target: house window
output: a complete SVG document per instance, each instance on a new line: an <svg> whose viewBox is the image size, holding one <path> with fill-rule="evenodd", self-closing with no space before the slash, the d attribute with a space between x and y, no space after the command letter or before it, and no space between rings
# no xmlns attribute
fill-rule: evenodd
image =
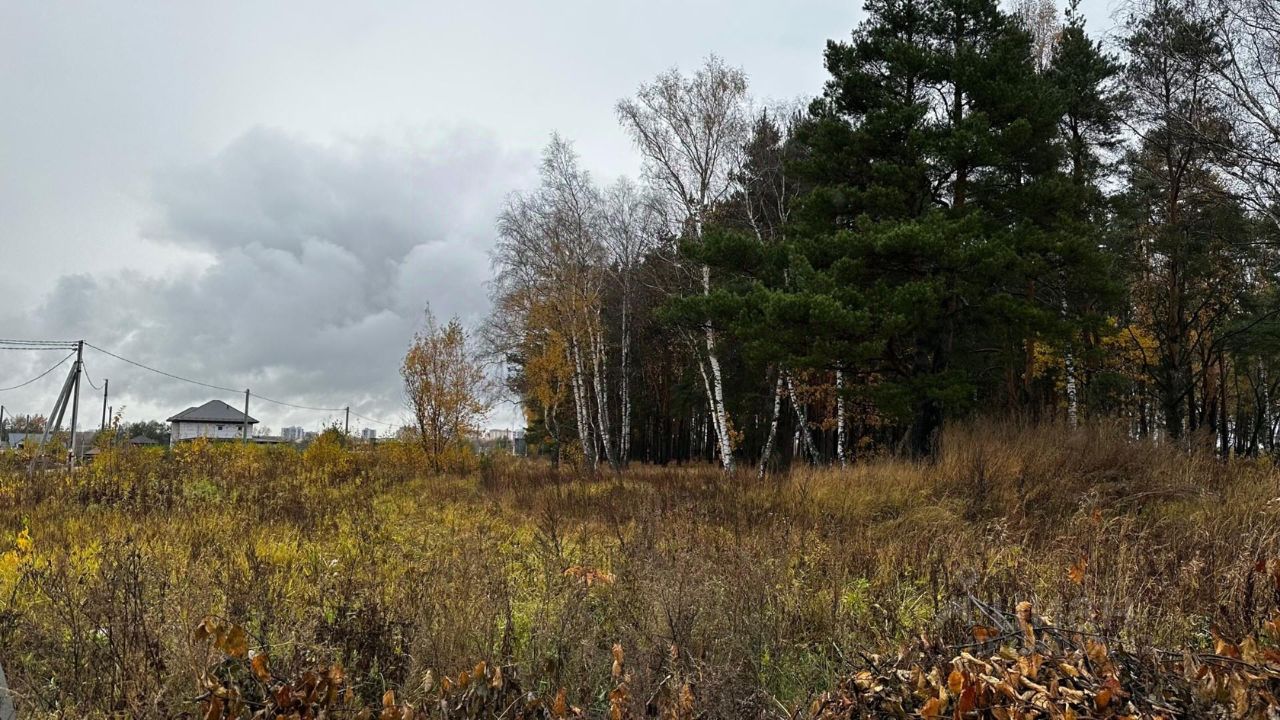
<svg viewBox="0 0 1280 720"><path fill-rule="evenodd" d="M223 426L222 425L218 425L217 428L218 431L222 431L223 430Z"/></svg>

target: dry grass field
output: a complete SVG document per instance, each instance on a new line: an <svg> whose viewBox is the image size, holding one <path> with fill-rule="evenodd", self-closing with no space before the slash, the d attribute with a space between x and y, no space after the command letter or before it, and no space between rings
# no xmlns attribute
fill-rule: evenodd
<svg viewBox="0 0 1280 720"><path fill-rule="evenodd" d="M361 717L496 717L953 717L1194 716L1216 706L1224 713L1264 717L1275 689L1276 612L1280 591L1280 474L1266 462L1225 461L1118 438L1113 431L978 425L950 430L934 465L871 457L848 467L799 470L759 482L704 467L635 467L620 476L587 477L527 460L485 459L465 473L430 473L415 449L394 444L351 450L326 440L305 450L191 443L172 453L132 449L109 452L88 469L27 478L21 458L8 456L0 470L0 653L21 717Z"/></svg>

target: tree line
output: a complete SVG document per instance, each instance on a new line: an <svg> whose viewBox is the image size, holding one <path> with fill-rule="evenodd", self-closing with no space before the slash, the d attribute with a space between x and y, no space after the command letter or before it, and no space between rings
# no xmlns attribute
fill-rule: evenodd
<svg viewBox="0 0 1280 720"><path fill-rule="evenodd" d="M763 473L775 464L849 462L872 451L933 455L943 423L982 414L1067 423L1112 422L1120 432L1239 454L1272 452L1280 429L1280 299L1276 294L1280 226L1280 7L1270 0L1133 0L1119 38L1107 43L1091 36L1076 3L1060 15L1048 0L1025 0L1009 13L995 0L867 0L864 20L846 41L826 44L826 87L806 105L773 108L753 101L744 72L713 56L694 72L666 71L617 104L617 117L643 162L643 177L601 186L585 170L570 141L555 135L543 153L538 187L511 195L498 221L492 315L482 333L487 348L507 366L506 382L525 410L530 450L591 465L704 460Z"/></svg>

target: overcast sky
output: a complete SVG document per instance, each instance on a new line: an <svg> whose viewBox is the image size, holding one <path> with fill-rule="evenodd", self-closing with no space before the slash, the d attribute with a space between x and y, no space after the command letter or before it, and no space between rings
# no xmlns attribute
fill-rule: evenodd
<svg viewBox="0 0 1280 720"><path fill-rule="evenodd" d="M538 152L555 130L573 140L585 164L602 183L637 170L636 158L612 111L615 101L672 64L691 70L710 52L746 69L758 99L789 100L817 93L825 77L820 54L827 38L845 38L861 16L859 3L833 0L726 0L410 2L11 2L0 9L0 338L84 340L171 372L304 405L342 407L395 423L404 418L396 368L426 307L474 326L485 313L494 217L506 193L530 184ZM85 362L93 383L110 377L114 406L125 406L125 420L160 419L220 394L160 377L90 351ZM9 413L48 413L62 379L55 373L24 390L0 393ZM58 354L0 353L0 388L26 380L59 360ZM258 403L250 412L273 429L295 424L314 429L336 417ZM1109 0L1085 1L1093 32L1113 26ZM489 425L506 426L517 421L511 409L496 411ZM99 407L85 384L86 413L96 422Z"/></svg>

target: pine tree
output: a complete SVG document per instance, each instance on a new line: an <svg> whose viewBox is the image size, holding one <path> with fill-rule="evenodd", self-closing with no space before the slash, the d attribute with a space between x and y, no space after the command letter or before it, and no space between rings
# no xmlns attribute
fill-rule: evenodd
<svg viewBox="0 0 1280 720"><path fill-rule="evenodd" d="M1062 350L1062 369L1067 417L1072 424L1076 423L1082 401L1093 400L1100 405L1109 398L1092 381L1101 358L1100 341L1109 331L1104 316L1116 311L1121 297L1113 203L1101 187L1113 174L1121 145L1120 132L1129 100L1120 83L1124 66L1086 33L1084 17L1079 10L1079 0L1072 0L1044 74L1057 93L1060 108L1059 133L1064 152L1070 196L1060 235L1061 253L1079 260L1092 260L1094 268L1078 267L1076 272L1062 278L1062 305L1064 314L1074 314L1084 320Z"/></svg>
<svg viewBox="0 0 1280 720"><path fill-rule="evenodd" d="M1166 436L1174 440L1197 428L1206 413L1205 395L1216 391L1198 385L1212 365L1204 360L1220 351L1221 332L1234 311L1241 286L1239 255L1245 219L1241 208L1228 197L1215 166L1231 142L1209 78L1222 61L1220 45L1210 24L1196 17L1190 0L1153 0L1132 16L1124 46L1130 56L1125 75L1134 98L1133 124L1139 136L1138 146L1126 160L1130 283L1136 325L1155 341L1154 352L1143 354L1144 368L1155 386L1160 415Z"/></svg>
<svg viewBox="0 0 1280 720"><path fill-rule="evenodd" d="M796 324L789 353L795 362L855 367L877 410L901 428L900 436L915 455L929 454L945 416L965 411L981 398L1021 396L1037 338L1063 335L1060 280L1074 265L1095 260L1062 251L1060 223L1070 204L1058 135L1059 95L1036 70L1030 33L991 0L873 0L851 43L829 43L825 58L831 78L797 137L797 175L810 186L792 224L791 287L766 304L767 327Z"/></svg>

